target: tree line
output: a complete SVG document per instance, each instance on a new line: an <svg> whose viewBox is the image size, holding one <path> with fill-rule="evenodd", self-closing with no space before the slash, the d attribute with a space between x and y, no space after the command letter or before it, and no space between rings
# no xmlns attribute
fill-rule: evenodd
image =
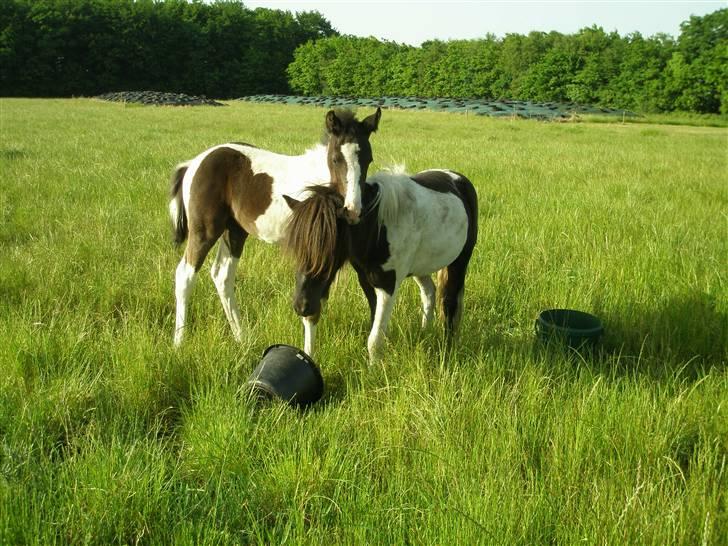
<svg viewBox="0 0 728 546"><path fill-rule="evenodd" d="M417 47L374 39L339 35L319 12L292 13L260 8L251 10L238 0L219 0L211 4L196 0L0 0L0 96L89 96L119 90L158 90L225 98L264 93L300 93L308 95L403 96L514 99L541 101L567 101L652 112L677 110L728 114L728 8L683 22L678 39L663 34L647 37L635 33L624 36L594 26L572 34L532 32L527 35L509 34L502 38L489 35L477 40L428 41Z"/></svg>
<svg viewBox="0 0 728 546"><path fill-rule="evenodd" d="M199 1L166 0L0 0L0 96L88 96L110 91L131 90L149 90L170 91L221 98L230 98L265 92L284 93L289 91L286 72L296 47L306 42L335 34L330 23L317 12L303 12L294 16L289 12L259 8L254 10L247 9L242 2L228 1L206 4Z"/></svg>
<svg viewBox="0 0 728 546"><path fill-rule="evenodd" d="M418 48L368 37L334 36L301 44L288 68L289 82L294 91L310 95L473 97L543 101L566 101L637 110L643 112L687 111L707 113L728 113L728 8L700 17L694 16L683 23L678 39L662 34L646 38L638 33L621 36L615 32L608 33L596 26L571 34L532 32L527 35L509 34L502 39L492 35L476 40L427 41Z"/></svg>

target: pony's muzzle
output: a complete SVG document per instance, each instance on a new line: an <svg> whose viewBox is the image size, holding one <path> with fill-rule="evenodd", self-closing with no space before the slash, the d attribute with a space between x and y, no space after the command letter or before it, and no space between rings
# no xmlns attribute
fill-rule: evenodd
<svg viewBox="0 0 728 546"><path fill-rule="evenodd" d="M350 225L354 225L359 223L360 219L360 211L344 207L343 212L343 217Z"/></svg>
<svg viewBox="0 0 728 546"><path fill-rule="evenodd" d="M305 297L299 296L293 300L293 306L294 310L299 316L303 317L307 317L315 315L318 313L318 309L316 305L316 302Z"/></svg>

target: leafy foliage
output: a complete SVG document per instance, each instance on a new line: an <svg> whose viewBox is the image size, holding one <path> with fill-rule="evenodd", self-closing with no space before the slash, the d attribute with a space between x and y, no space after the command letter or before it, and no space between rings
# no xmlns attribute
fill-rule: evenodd
<svg viewBox="0 0 728 546"><path fill-rule="evenodd" d="M702 17L692 17L681 25L681 35L677 41L664 34L646 38L637 33L622 37L594 25L570 36L558 33L531 32L527 36L510 34L501 39L491 35L479 40L428 41L418 48L369 38L338 36L307 43L296 50L294 60L288 68L289 81L293 90L307 94L332 94L366 96L389 95L416 95L430 97L481 97L545 101L569 101L654 112L681 110L705 113L727 112L728 105L728 9L722 9Z"/></svg>
<svg viewBox="0 0 728 546"><path fill-rule="evenodd" d="M238 1L222 1L210 4L180 0L6 0L0 4L0 94L7 96L55 96L88 95L125 89L151 89L207 95L222 98L261 92L288 92L285 68L292 61L294 48L310 40L330 36L334 32L329 22L316 12L304 12L294 16L289 12L265 9L250 10Z"/></svg>

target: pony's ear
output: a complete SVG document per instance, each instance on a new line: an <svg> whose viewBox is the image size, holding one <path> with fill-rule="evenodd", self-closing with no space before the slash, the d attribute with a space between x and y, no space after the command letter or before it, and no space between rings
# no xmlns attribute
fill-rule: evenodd
<svg viewBox="0 0 728 546"><path fill-rule="evenodd" d="M289 196L284 194L283 197L286 202L291 210L295 210L301 203L301 201L295 199Z"/></svg>
<svg viewBox="0 0 728 546"><path fill-rule="evenodd" d="M368 132L371 133L377 131L379 123L381 116L381 107L378 107L375 113L371 115L366 118L361 122Z"/></svg>
<svg viewBox="0 0 728 546"><path fill-rule="evenodd" d="M334 110L330 110L326 115L326 129L328 133L336 136L341 133L342 125L340 120L335 114Z"/></svg>

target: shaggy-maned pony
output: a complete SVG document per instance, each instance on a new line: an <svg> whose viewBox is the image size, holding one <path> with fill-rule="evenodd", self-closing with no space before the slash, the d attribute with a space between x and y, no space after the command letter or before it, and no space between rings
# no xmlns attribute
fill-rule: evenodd
<svg viewBox="0 0 728 546"><path fill-rule="evenodd" d="M321 300L328 297L328 292L338 270L349 260L356 271L370 308L371 330L368 340L370 362L377 358L400 284L408 276L414 277L420 288L423 310L422 325L426 325L432 318L436 289L430 274L437 272L440 306L448 332L454 330L461 313L466 270L477 238L477 196L473 185L465 176L449 170L427 170L411 176L401 173L381 172L368 179L363 187L362 210L359 223L352 225L345 220L344 201L334 189L325 186L310 188L311 196L301 201L286 197L292 212L284 241L285 247L294 257L297 267L294 309L303 318L305 333L305 351L310 354L313 350L315 331L321 313Z"/></svg>

